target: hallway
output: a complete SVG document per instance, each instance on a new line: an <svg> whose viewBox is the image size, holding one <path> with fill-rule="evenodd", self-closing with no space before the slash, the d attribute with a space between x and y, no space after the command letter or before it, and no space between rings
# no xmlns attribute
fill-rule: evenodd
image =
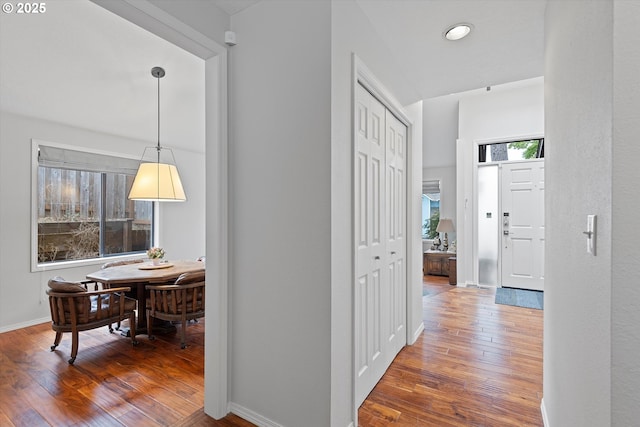
<svg viewBox="0 0 640 427"><path fill-rule="evenodd" d="M361 427L380 426L543 426L539 407L542 396L542 367L543 311L494 304L495 291L490 289L460 288L449 285L446 277L425 276L423 301L425 330L414 345L403 349L359 410L359 423Z"/></svg>

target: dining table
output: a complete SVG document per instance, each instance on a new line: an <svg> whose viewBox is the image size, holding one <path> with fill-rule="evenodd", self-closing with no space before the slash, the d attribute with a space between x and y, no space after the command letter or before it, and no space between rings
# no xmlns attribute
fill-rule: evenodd
<svg viewBox="0 0 640 427"><path fill-rule="evenodd" d="M181 274L201 271L205 270L205 262L192 260L178 260L172 261L165 260L156 264L150 261L109 267L86 275L87 280L98 282L107 287L124 286L131 287L134 295L138 302L138 315L136 325L136 333L144 334L147 330L146 311L146 284L172 284Z"/></svg>

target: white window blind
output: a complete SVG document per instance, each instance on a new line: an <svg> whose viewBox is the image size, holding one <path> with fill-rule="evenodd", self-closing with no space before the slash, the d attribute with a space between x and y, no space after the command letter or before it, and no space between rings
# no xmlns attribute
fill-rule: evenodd
<svg viewBox="0 0 640 427"><path fill-rule="evenodd" d="M422 194L426 195L432 198L431 196L436 196L437 194L437 200L439 200L440 188L440 181L438 180L431 180L427 181L423 181L422 192Z"/></svg>
<svg viewBox="0 0 640 427"><path fill-rule="evenodd" d="M140 161L132 159L101 154L79 151L63 148L45 145L38 145L38 164L41 166L72 170L81 170L93 172L100 172L130 175L135 175Z"/></svg>

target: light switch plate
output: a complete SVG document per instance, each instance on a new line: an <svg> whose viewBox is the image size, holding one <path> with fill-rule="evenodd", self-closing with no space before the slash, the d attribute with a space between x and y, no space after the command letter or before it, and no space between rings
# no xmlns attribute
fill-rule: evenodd
<svg viewBox="0 0 640 427"><path fill-rule="evenodd" d="M597 224L597 215L587 215L587 232L584 234L587 234L587 252L591 254L596 255L596 246Z"/></svg>

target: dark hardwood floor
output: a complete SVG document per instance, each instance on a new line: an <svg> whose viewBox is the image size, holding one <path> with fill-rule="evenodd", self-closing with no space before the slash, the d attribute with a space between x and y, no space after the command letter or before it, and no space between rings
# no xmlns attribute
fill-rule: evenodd
<svg viewBox="0 0 640 427"><path fill-rule="evenodd" d="M140 345L133 347L130 340L117 333L110 334L106 327L80 333L78 356L73 366L68 365L71 343L70 334L65 334L60 345L54 353L49 351L55 335L48 323L0 334L0 426L186 426L206 426L249 427L254 425L232 414L219 422L204 414L204 318L188 325L187 348L181 351L179 334L157 335L156 341L150 341L146 335L139 335Z"/></svg>
<svg viewBox="0 0 640 427"><path fill-rule="evenodd" d="M494 291L458 288L448 285L447 278L427 277L424 286L426 295L423 299L425 330L415 345L404 349L359 410L360 427L387 426L542 426L539 408L542 386L542 311L493 304ZM178 334L159 335L157 341L149 341L145 335L139 336L140 346L132 347L129 340L117 334L108 334L107 327L80 333L79 353L74 366L68 366L71 338L67 333L54 353L49 351L55 334L47 323L0 334L0 426L206 426L249 427L254 425L232 414L217 422L203 413L204 392L203 367L204 319L189 325L187 348L181 351Z"/></svg>

